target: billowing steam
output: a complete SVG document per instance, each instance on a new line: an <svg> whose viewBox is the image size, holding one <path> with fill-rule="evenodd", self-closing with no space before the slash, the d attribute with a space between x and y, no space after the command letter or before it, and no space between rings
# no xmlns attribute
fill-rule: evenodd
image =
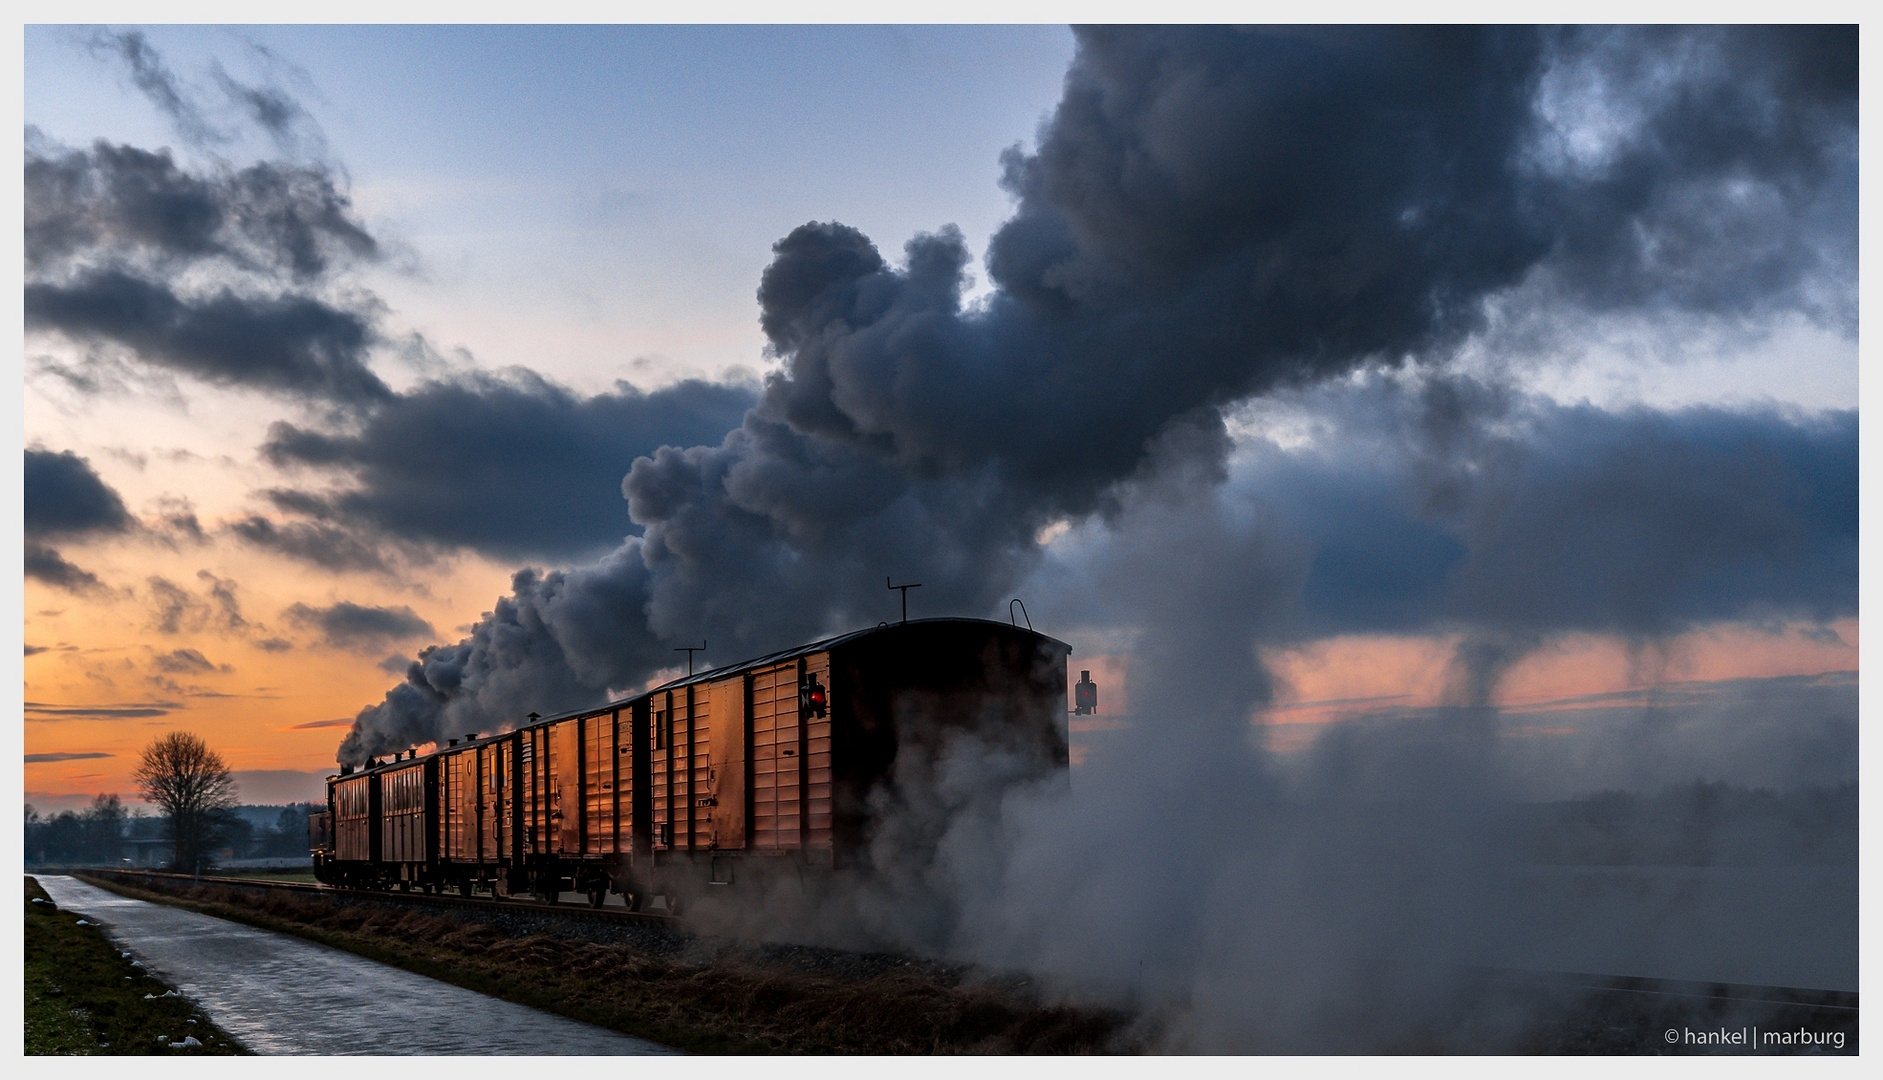
<svg viewBox="0 0 1883 1080"><path fill-rule="evenodd" d="M1083 30L1062 99L1031 152L1009 151L1003 180L1017 206L986 252L992 292L967 303L969 250L950 226L909 240L897 265L848 225L810 222L779 240L758 288L761 323L780 366L740 425L716 445L666 446L634 462L621 486L640 533L595 566L523 574L466 641L425 651L384 701L362 710L340 751L345 761L597 701L670 665L672 645L708 638L712 661L732 661L888 616L884 573L924 582L912 614L991 614L1023 583L1042 626L1130 640L1134 727L1080 773L1075 793L950 802L943 863L918 872L951 906L912 925L885 900L866 932L1043 972L1072 992L1151 1003L1168 1015L1170 1046L1195 1049L1381 1049L1418 1043L1434 972L1504 957L1519 914L1494 692L1508 665L1562 633L1609 633L1643 645L1723 620L1828 622L1855 614L1855 418L1752 409L1615 412L1532 399L1501 369L1467 377L1447 364L1489 325L1545 358L1587 319L1623 316L1757 332L1780 313L1854 333L1855 32L1847 30ZM1273 695L1258 649L1347 633L1459 634L1452 706L1375 731L1338 730L1285 776L1248 723ZM935 789L972 794L1000 767L963 749ZM1292 408L1314 437L1277 435Z"/></svg>
<svg viewBox="0 0 1883 1080"><path fill-rule="evenodd" d="M598 587L598 625L522 618L541 592L532 576L472 639L434 654L385 704L364 710L344 752L359 758L464 726L488 728L638 681L667 658L656 644L706 638L725 661L881 618L883 572L921 579L929 612L986 613L1040 565L1039 529L1058 520L1112 515L1139 487L1219 483L1231 448L1224 412L1257 395L1377 365L1438 364L1482 324L1487 303L1520 290L1565 312L1628 309L1669 317L1776 306L1840 317L1837 286L1849 281L1855 110L1849 39L1836 33L1696 31L1678 35L1452 29L1250 32L1186 28L1087 31L1036 153L1009 152L1004 183L1019 201L986 256L994 291L964 307L968 249L950 227L910 240L897 267L858 231L836 223L805 224L780 241L759 285L760 321L782 366L742 424L717 446L667 447L634 463L622 487L642 532L597 568L558 577L557 604L575 608L584 582ZM574 674L542 700L518 701L503 673L518 663ZM1475 438L1484 414L1463 406L1451 443L1431 445L1439 473ZM1565 88L1595 83L1608 95L1603 116L1564 115ZM610 662L575 661L602 632L615 640Z"/></svg>

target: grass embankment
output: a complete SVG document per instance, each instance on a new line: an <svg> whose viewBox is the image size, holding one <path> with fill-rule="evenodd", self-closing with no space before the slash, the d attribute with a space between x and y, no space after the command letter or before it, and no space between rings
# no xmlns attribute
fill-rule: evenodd
<svg viewBox="0 0 1883 1080"><path fill-rule="evenodd" d="M231 869L217 868L212 876L316 884L317 880L312 870L251 868Z"/></svg>
<svg viewBox="0 0 1883 1080"><path fill-rule="evenodd" d="M459 986L694 1053L909 1054L973 1054L1130 1052L1124 1016L1095 1010L1040 1004L1015 987L958 984L945 976L899 970L858 978L808 974L723 955L707 963L655 956L627 945L599 943L544 934L513 936L487 922L424 911L226 888L162 885L160 894L97 878L93 883L119 892L314 940Z"/></svg>
<svg viewBox="0 0 1883 1080"><path fill-rule="evenodd" d="M80 925L81 915L59 910L30 875L25 881L24 978L26 1055L228 1055L244 1051L181 996L118 951L95 925ZM193 1036L202 1046L171 1048Z"/></svg>

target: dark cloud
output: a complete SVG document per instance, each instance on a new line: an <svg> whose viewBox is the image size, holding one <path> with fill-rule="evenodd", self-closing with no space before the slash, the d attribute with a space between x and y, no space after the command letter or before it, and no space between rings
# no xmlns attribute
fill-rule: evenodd
<svg viewBox="0 0 1883 1080"><path fill-rule="evenodd" d="M113 269L88 272L67 283L31 283L25 287L26 325L29 331L55 331L77 341L111 341L131 349L143 360L222 385L243 386L355 405L388 399L391 392L366 364L366 352L373 339L370 314L338 308L314 297L293 294L245 295L226 288L203 297L181 297L164 283Z"/></svg>
<svg viewBox="0 0 1883 1080"><path fill-rule="evenodd" d="M419 637L433 637L437 633L430 624L406 606L392 607L363 606L345 600L326 607L318 609L298 602L283 612L283 617L294 623L317 630L325 643L332 647L372 652L383 648L387 643Z"/></svg>
<svg viewBox="0 0 1883 1080"><path fill-rule="evenodd" d="M1770 414L1694 409L1671 413L1640 411L1614 415L1585 407L1545 413L1530 454L1514 465L1512 475L1475 499L1464 524L1473 555L1456 571L1454 614L1494 626L1613 631L1636 639L1659 636L1709 621L1766 616L1826 621L1856 614L1857 548L1857 419L1854 411L1798 423Z"/></svg>
<svg viewBox="0 0 1883 1080"><path fill-rule="evenodd" d="M95 30L85 42L94 55L113 55L124 63L133 83L157 109L167 117L180 135L192 145L205 146L227 142L229 136L211 125L181 83L140 31L118 32Z"/></svg>
<svg viewBox="0 0 1883 1080"><path fill-rule="evenodd" d="M159 506L156 525L152 527L153 534L161 537L173 547L180 541L196 545L206 544L209 538L188 499L177 497L165 497L158 500Z"/></svg>
<svg viewBox="0 0 1883 1080"><path fill-rule="evenodd" d="M350 477L354 486L336 494L289 490L269 493L279 510L311 516L333 531L345 527L357 546L306 545L303 550L354 565L367 564L362 549L380 538L449 547L467 547L504 558L589 556L616 545L635 528L620 494L621 478L637 458L665 445L686 446L717 440L736 425L755 399L750 388L690 380L646 394L624 383L611 392L586 398L526 370L502 376L478 375L427 383L372 410L352 432L321 432L278 422L262 452L274 464L331 470ZM257 543L269 543L268 526L256 521L240 527Z"/></svg>
<svg viewBox="0 0 1883 1080"><path fill-rule="evenodd" d="M136 524L124 507L121 497L94 472L87 461L68 451L56 452L28 447L24 456L23 528L28 536L42 538L129 531Z"/></svg>
<svg viewBox="0 0 1883 1080"><path fill-rule="evenodd" d="M238 169L219 162L199 169L179 165L168 150L153 151L99 140L88 149L67 150L29 129L25 179L27 280L25 298L28 331L56 333L84 346L116 345L150 366L216 383L355 407L391 396L367 363L380 306L369 293L335 288L338 273L381 256L381 245L359 218L334 170L325 164L266 161ZM90 44L126 59L137 83L198 142L220 140L141 35L98 32ZM243 86L217 67L218 81L280 141L302 127L318 134L296 102L283 92ZM77 366L53 360L41 366L84 393L127 382L96 359Z"/></svg>
<svg viewBox="0 0 1883 1080"><path fill-rule="evenodd" d="M24 656L28 657L50 651L50 647L32 645L27 643L24 647Z"/></svg>
<svg viewBox="0 0 1883 1080"><path fill-rule="evenodd" d="M293 95L275 85L249 85L230 77L218 62L212 65L212 74L219 87L247 120L265 131L281 151L288 154L309 153L319 156L325 152L325 139L317 122ZM251 43L252 52L274 67L272 53Z"/></svg>
<svg viewBox="0 0 1883 1080"><path fill-rule="evenodd" d="M57 550L27 540L24 549L24 572L26 578L78 593L98 592L105 588L102 582L93 574L66 560Z"/></svg>
<svg viewBox="0 0 1883 1080"><path fill-rule="evenodd" d="M1348 404L1356 410L1313 449L1290 452L1258 444L1247 468L1250 495L1265 507L1264 527L1291 534L1312 553L1303 587L1303 634L1407 631L1451 624L1557 633L1587 631L1647 639L1713 621L1771 616L1824 622L1855 614L1857 453L1854 412L1795 419L1773 411L1708 409L1611 411L1525 400L1497 417L1500 433L1443 460L1410 454L1393 463L1390 448L1421 445L1406 433L1425 410L1418 397L1387 396ZM1317 412L1327 418L1340 407L1330 395Z"/></svg>
<svg viewBox="0 0 1883 1080"><path fill-rule="evenodd" d="M1038 619L1111 632L1184 611L1210 640L1285 646L1341 635L1459 633L1459 700L1482 704L1507 666L1549 640L1573 633L1609 634L1643 644L1723 621L1824 624L1857 614L1857 432L1854 412L1795 417L1768 410L1603 410L1487 391L1463 380L1444 380L1445 390L1381 379L1296 395L1299 409L1267 414L1262 423L1314 420L1319 428L1310 442L1286 446L1257 437L1245 439L1227 486L1166 499L1153 492L1134 497L1108 528L1070 536L1025 589ZM1460 396L1500 403L1465 436L1449 410ZM1248 709L1265 700L1252 683Z"/></svg>
<svg viewBox="0 0 1883 1080"><path fill-rule="evenodd" d="M254 629L241 612L236 583L203 570L195 576L207 585L201 597L163 576L153 576L147 579L152 611L151 629L167 635L191 632L209 631L229 635L243 635Z"/></svg>
<svg viewBox="0 0 1883 1080"><path fill-rule="evenodd" d="M194 172L179 167L167 150L152 151L99 140L87 151L48 146L27 152L25 254L29 272L50 273L104 260L162 267L213 259L237 268L309 282L356 262L376 260L381 246L354 213L350 199L325 166L265 161L237 170Z"/></svg>
<svg viewBox="0 0 1883 1080"><path fill-rule="evenodd" d="M111 753L99 752L54 752L50 753L30 753L25 755L24 759L25 763L46 763L107 758L114 757Z"/></svg>
<svg viewBox="0 0 1883 1080"><path fill-rule="evenodd" d="M242 631L250 626L241 614L239 602L236 595L237 587L234 581L220 578L206 570L200 570L196 575L199 581L207 582L209 599L213 602L220 625L228 631Z"/></svg>
<svg viewBox="0 0 1883 1080"><path fill-rule="evenodd" d="M225 673L231 670L227 665L218 665L208 660L200 651L193 649L178 649L156 656L153 661L154 667L159 671L172 674L207 674L221 672Z"/></svg>
<svg viewBox="0 0 1883 1080"><path fill-rule="evenodd" d="M52 722L73 719L145 719L163 717L179 707L176 703L166 701L92 706L80 705L57 705L29 701L24 703L25 719L29 722Z"/></svg>
<svg viewBox="0 0 1883 1080"><path fill-rule="evenodd" d="M255 642L256 647L265 652L274 653L291 651L293 647L292 643L277 637L271 637Z"/></svg>
<svg viewBox="0 0 1883 1080"><path fill-rule="evenodd" d="M290 726L289 730L306 730L339 727L350 727L353 723L352 718L337 718L310 722Z"/></svg>
<svg viewBox="0 0 1883 1080"><path fill-rule="evenodd" d="M173 635L202 625L208 618L208 606L178 585L160 576L153 576L147 582L154 608L151 627L159 633Z"/></svg>
<svg viewBox="0 0 1883 1080"><path fill-rule="evenodd" d="M257 514L230 524L230 531L250 543L333 571L365 570L388 573L392 570L392 555L371 537L362 537L342 527L320 522L289 521L279 525Z"/></svg>

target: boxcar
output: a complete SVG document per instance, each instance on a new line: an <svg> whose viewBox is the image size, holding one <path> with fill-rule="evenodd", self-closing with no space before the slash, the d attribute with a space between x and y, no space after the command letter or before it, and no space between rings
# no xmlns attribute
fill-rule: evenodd
<svg viewBox="0 0 1883 1080"><path fill-rule="evenodd" d="M1028 630L985 620L933 619L872 628L690 676L603 706L543 719L533 714L514 731L482 737L473 732L422 755L414 750L329 779L330 845L314 850L317 877L335 885L553 896L574 889L598 905L613 891L636 910L655 895L672 911L697 888L756 880L781 869L857 867L863 870L880 808L907 796L950 742L966 736L997 747L1011 779L1046 777L1067 768L1065 643Z"/></svg>

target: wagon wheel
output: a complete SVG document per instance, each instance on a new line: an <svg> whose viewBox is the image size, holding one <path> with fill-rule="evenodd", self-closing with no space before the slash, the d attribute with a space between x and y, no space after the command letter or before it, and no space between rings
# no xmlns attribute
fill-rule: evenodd
<svg viewBox="0 0 1883 1080"><path fill-rule="evenodd" d="M624 899L627 909L632 912L638 912L642 910L643 906L643 894L639 892L624 893Z"/></svg>
<svg viewBox="0 0 1883 1080"><path fill-rule="evenodd" d="M607 894L606 885L592 885L586 893L591 907L599 908L604 905Z"/></svg>

